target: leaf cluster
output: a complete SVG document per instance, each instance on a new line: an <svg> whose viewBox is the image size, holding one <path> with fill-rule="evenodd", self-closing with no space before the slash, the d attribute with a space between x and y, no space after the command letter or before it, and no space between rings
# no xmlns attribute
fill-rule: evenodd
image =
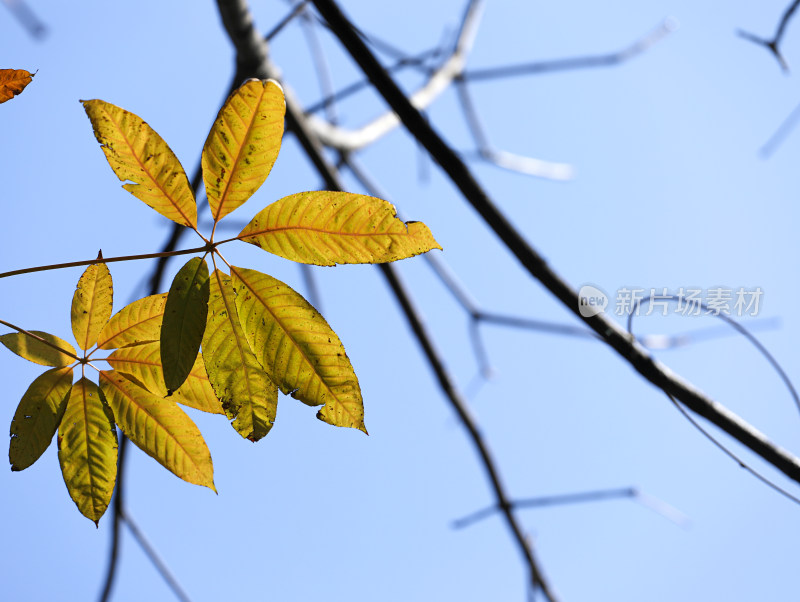
<svg viewBox="0 0 800 602"><path fill-rule="evenodd" d="M284 127L285 103L281 87L274 81L248 80L226 100L211 129L202 152L203 179L213 224L208 238L198 230L197 202L183 167L165 141L139 116L101 100L82 101L104 155L125 189L162 215L193 230L204 242L202 254L187 261L174 277L168 293L138 299L112 316L113 282L105 263L90 265L79 280L71 306L72 332L82 355L63 339L39 331L21 331L0 336L0 342L18 355L51 368L34 381L24 395L11 424L11 470L24 470L41 456L58 430L58 456L68 491L82 513L96 523L108 506L116 478L117 444L116 427L163 466L186 481L214 489L212 458L198 428L178 404L226 416L240 436L255 442L267 434L275 421L279 391L311 406L320 406L317 417L327 423L366 431L362 396L356 374L336 333L310 303L286 284L265 273L227 263L218 247L238 239L295 262L318 265L377 263L399 260L440 247L425 224L399 221L391 204L371 196L325 191L302 192L282 198L262 209L234 239L214 241L218 222L246 202L264 182L277 159ZM86 366L94 368L97 361L106 361L112 369L100 371L97 385L85 376ZM100 350L112 350L101 360L93 355ZM81 376L73 385L73 371L80 365Z"/></svg>

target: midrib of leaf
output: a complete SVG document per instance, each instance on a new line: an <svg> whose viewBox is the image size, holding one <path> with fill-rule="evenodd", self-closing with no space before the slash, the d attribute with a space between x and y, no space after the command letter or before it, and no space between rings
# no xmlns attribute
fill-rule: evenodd
<svg viewBox="0 0 800 602"><path fill-rule="evenodd" d="M186 449L172 433L168 427L155 416L149 412L143 407L136 402L135 398L127 394L125 390L117 385L114 381L101 371L99 375L112 385L126 398L136 411L145 414L161 427L161 431L165 434L174 442L176 446L183 450L184 455L195 468L198 473L203 474L203 470L194 460L191 453Z"/></svg>
<svg viewBox="0 0 800 602"><path fill-rule="evenodd" d="M241 143L237 143L238 147L235 159L232 163L232 168L223 189L220 193L216 214L214 216L214 222L218 221L227 200L228 191L234 180L234 177L238 170L239 160L243 153L244 147L253 123L256 117L258 107L265 93L266 87L262 87L262 90L252 112L250 119L246 122L241 117L237 111L231 111L247 126L245 130L245 135ZM233 130L228 124L224 114L221 114L222 119L226 121L226 127L233 133ZM215 132L218 138L222 138L219 133Z"/></svg>
<svg viewBox="0 0 800 602"><path fill-rule="evenodd" d="M106 114L111 122L115 124L121 136L124 140L129 150L130 154L152 181L170 203L180 214L184 219L185 223L190 227L196 230L195 226L192 226L192 222L173 198L163 187L159 181L139 158L132 144L121 125L121 123L114 120L110 113L109 114L103 105L102 109Z"/></svg>
<svg viewBox="0 0 800 602"><path fill-rule="evenodd" d="M92 291L91 298L88 309L89 323L85 333L83 345L81 346L85 351L89 346L89 342L92 329L92 322L91 318L93 315L97 297L97 291L99 282L99 278L95 276L92 283Z"/></svg>
<svg viewBox="0 0 800 602"><path fill-rule="evenodd" d="M86 397L87 396L85 383L81 381L82 403L82 409L84 417L83 423L83 427L87 453L88 464L92 465L92 448L90 444L89 419L87 408L88 408ZM92 491L96 489L94 482L94 471L89 467L88 473ZM95 504L95 497L92 495L92 505L96 513L98 510ZM98 398L99 403L103 402ZM98 397L99 395L99 388L98 390Z"/></svg>
<svg viewBox="0 0 800 602"><path fill-rule="evenodd" d="M348 404L341 400L330 388L325 380L317 372L314 368L313 363L308 356L302 346L295 344L294 347L300 354L306 364L317 377L323 387L330 395L332 399L336 400L348 415L357 423L361 421L347 408ZM236 273L237 277L260 302L263 307L269 311L273 318L275 323L279 326L286 336L294 342L295 340L291 333L277 316L273 310L239 273L234 266L230 266L231 274Z"/></svg>

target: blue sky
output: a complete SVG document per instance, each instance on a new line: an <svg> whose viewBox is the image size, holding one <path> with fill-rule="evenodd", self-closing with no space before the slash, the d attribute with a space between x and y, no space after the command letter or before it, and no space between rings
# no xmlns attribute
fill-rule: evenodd
<svg viewBox="0 0 800 602"><path fill-rule="evenodd" d="M612 294L620 288L762 288L760 316L744 323L773 325L757 334L793 379L798 379L796 341L800 332L797 236L800 132L765 160L757 151L800 99L800 79L784 75L769 53L735 36L737 27L770 36L785 3L631 1L488 4L467 66L479 68L619 50L672 15L681 27L642 56L614 68L474 83L471 90L493 145L503 150L573 164L577 177L568 183L533 179L475 161L473 170L502 210L559 272L576 287L589 282ZM281 397L275 429L257 445L243 440L221 418L191 412L212 451L218 494L184 483L132 447L125 484L129 511L193 600L525 600L525 572L505 526L497 516L457 532L450 522L493 502L481 468L375 267L350 266L314 270L321 290L321 310L343 341L361 382L369 435L323 424L301 403ZM468 319L420 257L398 264L457 383L467 394L513 496L520 498L634 485L680 510L691 520L685 529L627 499L519 512L547 575L565 600L792 600L800 509L747 475L692 428L665 397L597 342L487 325L480 327L495 375L482 382L469 340ZM0 107L1 202L0 271L64 261L158 251L170 224L121 188L99 149L78 99L101 98L141 115L170 145L191 174L232 74L233 56L213 3L62 3L28 0L50 31L42 41L33 40L4 9L0 14L1 66L39 71L25 93ZM574 325L579 323L526 274L413 141L397 130L357 156L406 218L427 222L443 249L442 258L484 310ZM36 465L21 473L0 470L0 518L7 543L0 554L0 581L9 600L84 600L97 596L108 559L110 513L97 529L76 510L65 489L53 444ZM788 448L800 452L798 411L768 364L743 338L725 337L655 354L669 366ZM462 1L344 2L343 7L359 26L414 54L436 45L459 25ZM69 337L69 303L80 268L0 280L0 320ZM320 185L294 140L288 137L267 184L232 217L241 222L284 195ZM168 589L126 531L114 600L171 599ZM273 58L305 105L321 95L301 30L291 27L272 44ZM40 368L6 352L0 358L4 394L0 424L10 424L16 404ZM431 121L456 148L474 149L452 89L428 109ZM251 248L229 246L230 261L265 271L304 291L298 266ZM139 294L150 263L112 264L117 310ZM718 325L711 318L639 317L637 333L681 332ZM363 93L339 108L342 122L355 128L385 110L381 100ZM322 39L337 88L359 79L356 69L331 39ZM266 32L289 10L286 3L252 2L256 24ZM796 493L791 483L723 437L750 464ZM800 62L796 23L782 45L790 65ZM413 90L421 77L409 71L400 81Z"/></svg>

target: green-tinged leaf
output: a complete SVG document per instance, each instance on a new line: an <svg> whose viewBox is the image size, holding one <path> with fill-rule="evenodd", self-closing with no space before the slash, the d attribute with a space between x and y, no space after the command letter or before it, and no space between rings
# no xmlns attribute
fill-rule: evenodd
<svg viewBox="0 0 800 602"><path fill-rule="evenodd" d="M72 383L72 367L50 369L35 379L24 394L16 411L10 427L11 438L9 452L9 458L12 471L21 471L35 463L48 447L64 415Z"/></svg>
<svg viewBox="0 0 800 602"><path fill-rule="evenodd" d="M82 102L94 129L94 133L111 167L120 180L132 182L122 185L125 189L164 216L182 225L197 228L196 201L184 170L174 153L158 134L138 116L114 105L101 100L90 100Z"/></svg>
<svg viewBox="0 0 800 602"><path fill-rule="evenodd" d="M396 217L395 209L390 203L374 197L342 192L317 191L297 193L280 199L259 212L237 237L282 257L301 263L329 266L337 264L370 263L384 263L406 258L435 249L441 249L426 225L420 222L404 222Z"/></svg>
<svg viewBox="0 0 800 602"><path fill-rule="evenodd" d="M79 280L73 297L71 309L71 322L73 334L80 348L86 350L95 345L99 335L111 316L113 300L113 285L111 275L106 265L102 263L89 266Z"/></svg>
<svg viewBox="0 0 800 602"><path fill-rule="evenodd" d="M107 361L117 372L130 376L152 393L160 397L165 397L167 393L164 382L160 358L160 345L158 341L146 343L118 349L108 356ZM202 411L218 414L225 414L219 401L216 396L207 376L202 356L198 354L194 366L182 386L172 395L171 400Z"/></svg>
<svg viewBox="0 0 800 602"><path fill-rule="evenodd" d="M285 103L281 86L272 80L249 80L229 97L220 111L205 143L202 154L202 166L205 188L213 219L218 221L247 201L266 179L278 155L284 127Z"/></svg>
<svg viewBox="0 0 800 602"><path fill-rule="evenodd" d="M163 367L164 379L168 394L178 389L188 376L195 362L203 337L208 310L209 288L209 274L206 262L199 258L192 258L181 269L173 280L164 309L163 323L160 335L161 347L161 362Z"/></svg>
<svg viewBox="0 0 800 602"><path fill-rule="evenodd" d="M117 423L125 434L141 449L181 479L191 483L208 487L215 491L213 480L213 466L209 451L199 430L192 420L171 400L160 398L115 372L100 371L100 387L114 413Z"/></svg>
<svg viewBox="0 0 800 602"><path fill-rule="evenodd" d="M363 404L358 381L340 340L321 315L300 295L284 283L268 275L249 269L231 267L236 296L236 305L243 330L258 360L282 391L311 406L324 405L318 414L319 419L334 425L356 428L365 432Z"/></svg>
<svg viewBox="0 0 800 602"><path fill-rule="evenodd" d="M85 377L73 385L58 432L58 454L63 476L71 497L83 515L97 524L109 504L115 483L117 466L117 437L112 414L101 396L97 386Z"/></svg>
<svg viewBox="0 0 800 602"><path fill-rule="evenodd" d="M244 437L252 441L257 441L268 433L276 417L277 405L277 388L257 360L242 330L238 317L233 289L229 277L217 270L212 274L208 321L203 341L203 352L205 367L212 385L235 429Z"/></svg>
<svg viewBox="0 0 800 602"><path fill-rule="evenodd" d="M75 362L76 352L72 345L56 336L40 331L28 331L33 334L63 350L64 352L22 333L11 333L0 336L0 342L17 355L41 365L57 367L63 367Z"/></svg>
<svg viewBox="0 0 800 602"><path fill-rule="evenodd" d="M98 338L98 348L103 349L114 349L160 339L161 326L167 294L158 294L140 299L128 305L112 316L101 332Z"/></svg>
<svg viewBox="0 0 800 602"><path fill-rule="evenodd" d="M34 74L22 69L0 69L0 104L9 100L16 95L20 94L31 81Z"/></svg>

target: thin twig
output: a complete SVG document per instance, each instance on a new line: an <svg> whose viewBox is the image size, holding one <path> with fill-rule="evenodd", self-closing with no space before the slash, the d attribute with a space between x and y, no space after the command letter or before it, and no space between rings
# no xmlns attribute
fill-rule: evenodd
<svg viewBox="0 0 800 602"><path fill-rule="evenodd" d="M265 41L269 42L293 20L305 10L308 0L302 0L296 4L289 14L285 17L265 35Z"/></svg>
<svg viewBox="0 0 800 602"><path fill-rule="evenodd" d="M782 143L788 135L796 126L800 118L800 105L799 103L784 120L777 129L759 151L760 156L764 158L769 158Z"/></svg>
<svg viewBox="0 0 800 602"><path fill-rule="evenodd" d="M182 588L167 566L162 560L154 548L147 539L142 531L124 508L120 508L120 515L135 539L177 598L183 602L191 602L190 598Z"/></svg>
<svg viewBox="0 0 800 602"><path fill-rule="evenodd" d="M459 79L456 87L465 119L478 147L478 156L482 159L497 166L511 171L548 179L562 181L569 180L574 177L574 168L571 164L547 161L533 157L523 156L500 150L494 149L491 145L468 90L465 80Z"/></svg>
<svg viewBox="0 0 800 602"><path fill-rule="evenodd" d="M800 499L779 486L751 467L714 437L695 420L687 412L679 402L668 391L664 391L667 396L673 404L692 425L726 455L733 459L737 464L766 485L790 500L800 505ZM756 347L760 354L764 356L783 381L789 392L797 408L800 409L800 396L788 376L778 362L760 342L749 331L734 320L721 313L713 313L705 303L701 302L698 306L708 313L722 320L740 333L752 344ZM638 314L639 307L648 304L653 298L649 296L635 302L627 319L627 331L632 334L632 325L634 316ZM675 295L666 295L659 298L674 301L682 301L682 297Z"/></svg>
<svg viewBox="0 0 800 602"><path fill-rule="evenodd" d="M0 273L0 279L25 274L51 270L93 265L103 263L107 263L169 257L200 252L207 250L205 246L195 248L187 249L175 251L173 250L163 252L146 254L112 257L99 257L91 260L54 264L16 270Z"/></svg>
<svg viewBox="0 0 800 602"><path fill-rule="evenodd" d="M780 44L789 22L800 5L800 0L794 0L785 10L779 22L774 35L771 39L765 39L743 30L736 31L740 37L759 45L766 47L775 57L784 73L788 73L789 67L780 50Z"/></svg>
<svg viewBox="0 0 800 602"><path fill-rule="evenodd" d="M672 394L694 412L708 419L793 479L800 483L800 459L770 441L767 437L727 408L716 402L653 358L642 345L605 315L581 316L579 294L561 278L497 208L460 158L446 143L417 109L413 106L352 29L349 22L332 0L313 0L314 4L351 55L370 79L377 90L401 119L411 135L421 142L431 155L440 165L467 200L531 275L538 280L566 307L595 331L600 337L645 378L659 388Z"/></svg>
<svg viewBox="0 0 800 602"><path fill-rule="evenodd" d="M669 34L677 29L678 21L671 17L665 19L652 31L636 41L625 49L613 53L525 63L514 65L468 70L463 73L462 79L466 81L475 81L564 71L568 70L593 68L614 66L627 61L645 52Z"/></svg>
<svg viewBox="0 0 800 602"><path fill-rule="evenodd" d="M425 109L463 72L467 56L471 48L480 17L482 4L482 0L470 0L462 22L457 42L453 51L445 61L433 72L424 85L410 96L410 102L419 109ZM334 125L313 115L309 119L309 125L322 143L343 152L357 150L371 144L398 126L400 122L393 111L389 111L356 130L349 130ZM355 30L353 34L363 43Z"/></svg>
<svg viewBox="0 0 800 602"><path fill-rule="evenodd" d="M323 98L314 104L307 107L304 112L308 114L316 113L329 105L342 100L370 86L369 80L363 79L348 85L329 96ZM417 67L425 64L429 58L437 56L440 51L436 48L411 57L406 57L399 59L393 64L386 69L394 74L408 67ZM430 73L430 69L425 70Z"/></svg>
<svg viewBox="0 0 800 602"><path fill-rule="evenodd" d="M128 438L121 432L118 452L117 475L112 502L112 525L109 558L104 583L99 602L106 602L110 600L113 587L116 577L116 570L119 562L120 534L120 526L123 519L124 491L124 474L126 453L128 448Z"/></svg>
<svg viewBox="0 0 800 602"><path fill-rule="evenodd" d="M24 0L2 0L3 2L13 15L28 32L33 38L42 39L47 33L47 28L34 12Z"/></svg>
<svg viewBox="0 0 800 602"><path fill-rule="evenodd" d="M660 500L642 492L636 487L610 489L519 499L510 502L513 509L537 508L624 498L633 499L667 519L681 526L685 526L689 523L687 517L672 507ZM496 504L475 512L452 522L452 528L457 529L462 529L500 512L500 508Z"/></svg>

